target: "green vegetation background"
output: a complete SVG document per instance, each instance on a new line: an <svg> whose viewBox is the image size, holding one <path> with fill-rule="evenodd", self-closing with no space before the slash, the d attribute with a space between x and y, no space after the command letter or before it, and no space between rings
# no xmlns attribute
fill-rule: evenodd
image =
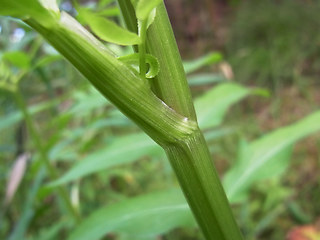
<svg viewBox="0 0 320 240"><path fill-rule="evenodd" d="M0 214L0 239L66 239L72 228L72 222L61 213L66 211L55 193L54 184L64 184L72 195L74 204L79 207L82 216L87 216L104 206L112 206L120 211L123 206L114 205L138 196L178 186L170 166L161 150L135 126L94 90L80 74L35 33L18 21L0 17L0 76L4 79L11 75L16 76L26 71L20 87L50 159L61 177L56 183L52 183L42 168L38 153L32 141L13 98L6 90L0 90L0 192L2 203ZM185 65L193 96L200 116L204 116L202 124L215 163L223 180L241 157L241 150L256 147L249 144L278 128L292 124L319 109L320 103L319 83L320 55L319 13L320 5L317 1L258 1L198 1L177 0L166 2L177 40ZM288 239L296 226L308 225L313 230L320 216L320 180L320 141L315 122L305 120L304 127L298 134L299 126L289 130L278 139L287 139L289 148L286 156L279 157L290 160L266 166L264 180L255 177L242 192L241 200L234 198L233 210L246 239ZM105 235L103 239L135 239L129 233L139 229L150 234L136 239L203 239L189 215L169 221L164 213L163 218L170 222L166 226L150 220L152 224L159 224L160 228L128 223ZM8 185L13 168L15 179L22 179L12 198L8 200ZM118 56L128 53L131 49L108 45ZM37 47L38 53L31 59L21 52L30 53ZM117 16L118 12L111 3L108 14ZM68 11L74 12L67 1L60 6ZM224 104L224 108L216 113L211 109ZM310 134L311 136L294 145L295 141ZM26 154L31 155L26 162L20 158ZM150 199L161 199L161 195L151 195ZM229 84L229 88L221 89L222 84ZM100 1L100 7L109 1ZM161 211L156 215L161 219ZM311 239L319 239L319 234ZM87 161L87 165L78 163Z"/></svg>

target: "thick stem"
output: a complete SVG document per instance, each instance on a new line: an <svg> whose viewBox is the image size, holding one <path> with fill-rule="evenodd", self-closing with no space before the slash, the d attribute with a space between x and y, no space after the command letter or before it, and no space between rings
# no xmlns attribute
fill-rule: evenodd
<svg viewBox="0 0 320 240"><path fill-rule="evenodd" d="M176 111L192 120L196 121L196 114L194 108L191 92L188 85L181 58L167 13L164 3L161 3L156 10L156 16L153 23L149 28L147 32L147 39L146 43L147 47L147 53L150 53L158 59L160 67L159 73L153 81L153 88L157 96L158 96L168 105Z"/></svg>
<svg viewBox="0 0 320 240"><path fill-rule="evenodd" d="M214 166L204 138L199 129L191 135L177 144L172 144L164 147L165 151L176 174L182 189L198 223L206 239L211 240L241 240L242 236L233 215L226 196Z"/></svg>
<svg viewBox="0 0 320 240"><path fill-rule="evenodd" d="M160 73L150 82L153 90L157 96L163 100L166 104L172 108L178 113L194 121L196 120L196 116L189 87L187 81L179 52L171 26L164 4L162 3L156 8L156 16L153 22L147 31L146 46L147 52L153 55L158 59L160 67ZM120 8L127 27L131 31L137 31L135 26L137 21L133 7L130 0L118 0L118 4ZM137 52L137 47L133 49Z"/></svg>
<svg viewBox="0 0 320 240"><path fill-rule="evenodd" d="M109 54L101 44L77 22L65 13L61 13L61 19L55 26L48 28L35 21L30 20L25 21L39 32L86 77L102 94L117 106L120 110L137 124L150 136L165 149L192 210L199 224L207 239L232 240L240 240L242 237L233 217L227 200L211 160L206 143L196 123L196 118L189 88L187 84L180 57L174 38L171 27L164 5L162 3L157 9L157 16L147 36L148 48L151 54L155 55L160 63L160 70L155 87L156 96L151 91L146 80L140 77L127 66ZM155 40L154 46L150 41Z"/></svg>
<svg viewBox="0 0 320 240"><path fill-rule="evenodd" d="M152 92L146 79L139 77L138 74L125 64L109 54L105 47L86 30L74 19L66 13L62 12L60 21L53 28L48 28L35 21L30 20L25 21L31 26L40 33L65 57L107 98L118 107L121 111L138 125L150 136L161 145L171 142L175 142L182 137L193 132L196 126L195 122L176 112L168 106Z"/></svg>
<svg viewBox="0 0 320 240"><path fill-rule="evenodd" d="M18 106L20 109L24 117L28 129L34 145L37 150L39 151L40 155L41 158L51 179L53 180L57 179L58 175L56 172L54 168L50 163L47 152L45 148L42 143L40 135L33 121L31 116L28 111L27 106L21 93L19 89L19 87L18 86L14 92L14 96ZM64 188L60 187L57 188L60 197L64 203L66 207L76 222L79 223L80 221L80 215L72 205L67 193Z"/></svg>
<svg viewBox="0 0 320 240"><path fill-rule="evenodd" d="M242 236L234 218L226 196L210 156L207 145L200 130L197 127L192 133L176 142L163 146L172 165L188 202L194 215L198 222L201 229L208 240L241 240ZM163 2L157 7L155 20L147 32L147 52L153 55L158 59L160 66L160 71L156 78L152 81L153 89L156 94L160 98L177 112L195 121L196 117L189 88L187 82L181 59L168 16ZM131 0L118 0L120 6L123 14L127 14L125 19L129 28L136 21L130 1Z"/></svg>

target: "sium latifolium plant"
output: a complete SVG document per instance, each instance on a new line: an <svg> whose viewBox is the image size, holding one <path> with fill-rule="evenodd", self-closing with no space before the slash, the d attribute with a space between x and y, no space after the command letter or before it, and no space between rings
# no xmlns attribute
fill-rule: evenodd
<svg viewBox="0 0 320 240"><path fill-rule="evenodd" d="M232 240L243 239L234 219L225 194L211 159L206 143L198 126L190 92L186 79L181 60L163 2L158 0L152 1L143 0L137 1L117 1L130 32L117 26L108 20L84 9L79 9L79 15L95 34L104 40L127 45L135 45L136 54L119 58L115 56L96 38L92 35L78 22L66 12L60 12L55 1L21 0L17 1L1 0L0 14L21 18L29 25L37 31L68 60L107 98L151 137L156 142L164 149L176 174L186 198L199 225L207 239L227 239ZM139 66L137 71L135 65Z"/></svg>

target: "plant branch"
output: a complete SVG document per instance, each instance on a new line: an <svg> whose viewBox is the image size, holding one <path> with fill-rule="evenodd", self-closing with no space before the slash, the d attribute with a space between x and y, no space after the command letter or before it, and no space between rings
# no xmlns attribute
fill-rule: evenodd
<svg viewBox="0 0 320 240"><path fill-rule="evenodd" d="M74 19L66 13L62 11L60 20L53 26L49 27L43 26L34 20L27 20L26 22L37 31L81 72L99 91L122 111L125 115L131 119L158 143L162 146L171 143L179 141L184 138L193 133L196 128L196 123L179 114L168 106L151 91L148 81L140 77L137 72L133 70L125 64L117 59L109 53L106 48Z"/></svg>

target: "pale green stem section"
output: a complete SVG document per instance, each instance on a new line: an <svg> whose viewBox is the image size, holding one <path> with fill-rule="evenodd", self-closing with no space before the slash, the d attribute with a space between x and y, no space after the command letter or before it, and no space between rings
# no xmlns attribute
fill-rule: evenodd
<svg viewBox="0 0 320 240"><path fill-rule="evenodd" d="M45 27L38 22L31 20L25 21L40 33L90 81L102 94L117 106L120 110L137 124L151 137L164 148L175 171L184 193L199 224L207 239L226 240L238 240L242 239L240 232L236 224L222 187L211 160L207 146L197 125L190 92L187 84L180 57L164 5L159 5L156 18L147 36L148 50L157 57L160 63L160 72L155 83L155 91L161 100L152 92L147 81L126 65L109 54L103 45L88 32L76 21L63 11L60 20L53 25ZM155 45L150 44L152 40L156 41Z"/></svg>
<svg viewBox="0 0 320 240"><path fill-rule="evenodd" d="M179 52L164 4L160 4L157 8L156 12L156 16L153 22L147 31L146 46L147 44L147 53L150 53L158 59L160 67L160 73L150 82L154 91L158 97L165 101L167 105L171 107L180 114L189 118L189 119L196 120L196 116L193 104L191 93L189 88ZM137 22L132 4L131 4L130 0L118 0L118 4L120 8L127 26L130 31L136 32L136 28L134 26Z"/></svg>
<svg viewBox="0 0 320 240"><path fill-rule="evenodd" d="M234 218L223 188L214 166L206 143L200 130L197 128L193 133L176 143L165 145L163 146L172 165L188 202L195 217L207 240L239 240L243 239L239 229ZM191 119L196 120L196 117L189 88L187 82L181 59L171 26L164 4L160 4L156 10L156 18L147 33L147 51L158 59L160 66L160 71L156 78L151 81L154 92L167 104L179 113ZM134 17L133 9L129 0L118 0L120 7L124 6L121 10L123 14L128 14L124 18L127 22L127 26L131 27L136 20Z"/></svg>
<svg viewBox="0 0 320 240"><path fill-rule="evenodd" d="M58 175L55 170L55 169L50 163L47 152L45 148L42 143L40 135L29 112L28 111L27 106L23 97L20 91L19 87L17 87L13 93L18 106L20 109L22 113L34 145L34 146L39 152L41 159L42 160L51 179L53 180L57 179ZM59 195L64 203L66 207L74 219L75 222L79 223L80 221L80 215L72 205L67 193L64 188L60 187L57 188Z"/></svg>
<svg viewBox="0 0 320 240"><path fill-rule="evenodd" d="M240 231L234 218L226 196L218 175L214 166L204 138L202 134L199 130L179 144L168 145L164 148L172 166L176 174L183 191L193 213L204 235L207 240L241 240L243 239Z"/></svg>
<svg viewBox="0 0 320 240"><path fill-rule="evenodd" d="M31 26L40 33L90 81L101 93L118 107L121 111L135 122L160 145L164 145L177 142L194 132L196 128L196 123L177 113L157 97L153 93L149 87L148 81L138 76L138 74L128 66L109 54L105 47L75 20L66 13L62 12L60 21L50 27L46 27L35 21L31 20L25 21Z"/></svg>
<svg viewBox="0 0 320 240"><path fill-rule="evenodd" d="M147 32L147 39L146 43L147 47L147 53L150 53L158 59L160 67L159 73L153 81L153 88L157 96L158 96L177 112L195 121L196 121L196 114L195 112L191 93L188 85L181 58L175 39L167 13L163 2L156 8L156 16L153 23L149 28Z"/></svg>

